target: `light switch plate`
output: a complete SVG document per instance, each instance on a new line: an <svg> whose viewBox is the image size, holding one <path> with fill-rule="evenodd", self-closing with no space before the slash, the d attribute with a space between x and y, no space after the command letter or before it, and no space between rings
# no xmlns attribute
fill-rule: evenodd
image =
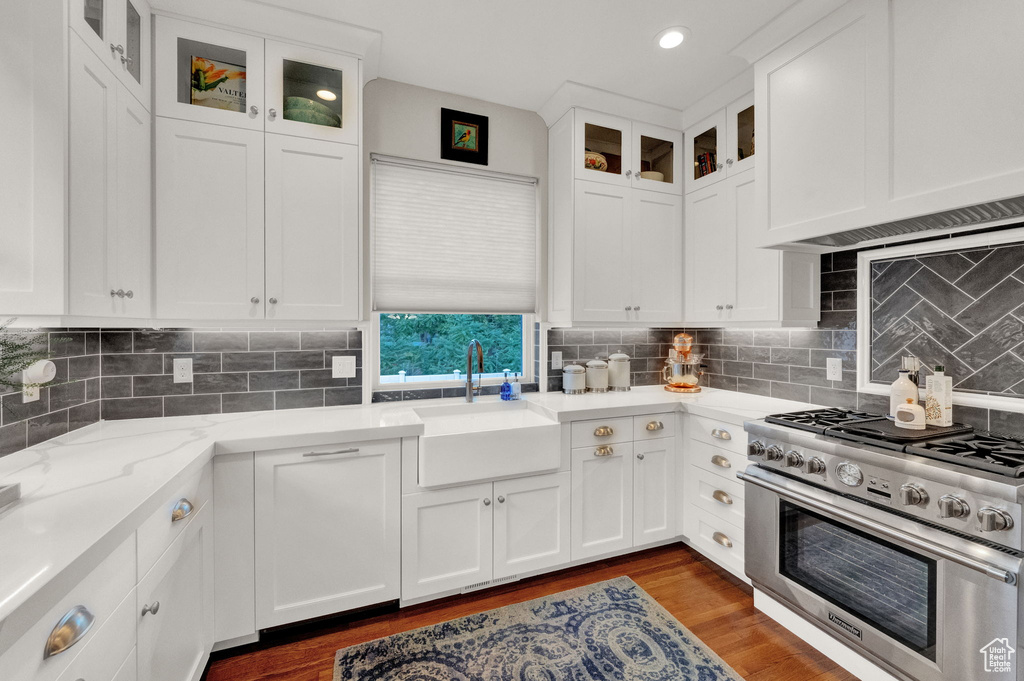
<svg viewBox="0 0 1024 681"><path fill-rule="evenodd" d="M189 383L193 382L193 367L191 358L175 358L173 361L173 383Z"/></svg>
<svg viewBox="0 0 1024 681"><path fill-rule="evenodd" d="M842 365L842 358L828 358L826 361L826 378L830 381L841 381L843 372Z"/></svg>
<svg viewBox="0 0 1024 681"><path fill-rule="evenodd" d="M551 370L559 370L563 368L562 351L553 351L551 354Z"/></svg>
<svg viewBox="0 0 1024 681"><path fill-rule="evenodd" d="M355 357L351 356L334 356L332 359L332 378L351 378L356 376L356 366Z"/></svg>

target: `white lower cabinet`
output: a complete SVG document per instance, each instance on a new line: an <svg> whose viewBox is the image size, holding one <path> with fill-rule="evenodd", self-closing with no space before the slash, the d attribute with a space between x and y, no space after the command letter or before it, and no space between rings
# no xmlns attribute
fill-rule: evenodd
<svg viewBox="0 0 1024 681"><path fill-rule="evenodd" d="M563 472L406 495L403 502L402 598L410 600L551 567L568 562L570 473Z"/></svg>
<svg viewBox="0 0 1024 681"><path fill-rule="evenodd" d="M261 629L392 600L399 597L401 480L400 475L401 446L398 439L256 453L255 478L256 624Z"/></svg>
<svg viewBox="0 0 1024 681"><path fill-rule="evenodd" d="M632 442L572 449L572 512L571 553L574 561L632 547L633 513L633 483Z"/></svg>
<svg viewBox="0 0 1024 681"><path fill-rule="evenodd" d="M677 534L675 521L676 489L675 483L676 451L676 442L674 438L661 438L653 440L634 443L633 500L633 547L673 538Z"/></svg>
<svg viewBox="0 0 1024 681"><path fill-rule="evenodd" d="M202 676L213 642L213 574L212 505L208 505L197 513L150 570L139 582L137 589L138 677L140 681L196 681Z"/></svg>

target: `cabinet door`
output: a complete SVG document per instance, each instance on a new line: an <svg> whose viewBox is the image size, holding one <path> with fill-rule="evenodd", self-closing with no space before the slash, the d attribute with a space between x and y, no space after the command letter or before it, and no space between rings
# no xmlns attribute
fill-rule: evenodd
<svg viewBox="0 0 1024 681"><path fill-rule="evenodd" d="M261 319L264 315L264 135L260 132L160 118L156 127L156 313L164 318L203 319Z"/></svg>
<svg viewBox="0 0 1024 681"><path fill-rule="evenodd" d="M632 134L630 121L605 114L579 109L575 109L574 151L573 168L576 179L616 185L623 187L631 186L633 170L631 166L632 154Z"/></svg>
<svg viewBox="0 0 1024 681"><path fill-rule="evenodd" d="M682 135L678 131L642 123L632 123L632 158L629 166L632 170L632 186L641 189L678 195L682 193L683 182L682 167Z"/></svg>
<svg viewBox="0 0 1024 681"><path fill-rule="evenodd" d="M213 633L213 585L212 536L207 509L202 509L138 584L138 665L140 681L190 681L198 679L203 672L212 645Z"/></svg>
<svg viewBox="0 0 1024 681"><path fill-rule="evenodd" d="M492 580L492 484L486 483L444 490L407 495L402 499L402 599L409 600Z"/></svg>
<svg viewBox="0 0 1024 681"><path fill-rule="evenodd" d="M571 554L573 561L630 548L632 544L633 516L633 443L572 449L572 469Z"/></svg>
<svg viewBox="0 0 1024 681"><path fill-rule="evenodd" d="M653 440L634 443L633 500L633 546L641 546L655 542L670 539L676 535L676 506L675 468L677 464L674 438L661 438Z"/></svg>
<svg viewBox="0 0 1024 681"><path fill-rule="evenodd" d="M642 190L634 190L631 199L630 220L631 224L632 286L635 319L642 322L679 323L682 319L683 277L683 197Z"/></svg>
<svg viewBox="0 0 1024 681"><path fill-rule="evenodd" d="M686 318L688 322L719 324L728 320L726 306L732 300L736 277L735 268L736 238L734 209L730 190L725 183L717 183L686 195L686 246L685 250L686 258Z"/></svg>
<svg viewBox="0 0 1024 681"><path fill-rule="evenodd" d="M151 13L149 4L143 0L102 0L112 4L116 11L115 18L118 24L117 34L120 41L121 51L115 45L114 56L114 69L123 84L139 101L148 111L151 100L151 83L152 65L149 60L152 53L150 45L151 35ZM95 0L84 0L90 2Z"/></svg>
<svg viewBox="0 0 1024 681"><path fill-rule="evenodd" d="M69 176L69 313L77 315L108 316L119 313L118 299L111 294L116 278L117 170L118 81L114 75L78 37L72 34L70 41L70 62L69 85L70 107L68 140Z"/></svg>
<svg viewBox="0 0 1024 681"><path fill-rule="evenodd" d="M120 313L133 317L150 317L152 309L152 294L151 290L152 264L151 242L152 222L151 179L152 175L151 154L151 114L123 87L119 87L117 101L117 145L116 182L117 189L116 234L116 277L111 279L111 287L125 290L125 297L116 299ZM78 256L72 251L71 258Z"/></svg>
<svg viewBox="0 0 1024 681"><path fill-rule="evenodd" d="M358 97L360 89L359 60L349 56L268 40L265 44L266 96L267 115L265 131L355 145L359 144L359 114Z"/></svg>
<svg viewBox="0 0 1024 681"><path fill-rule="evenodd" d="M359 318L360 252L358 146L303 139L284 135L266 134L266 271L267 317L271 319L352 320Z"/></svg>
<svg viewBox="0 0 1024 681"><path fill-rule="evenodd" d="M728 175L733 175L752 168L754 163L755 145L755 120L754 93L750 92L726 107L727 134L728 146L723 152L725 157L725 169Z"/></svg>
<svg viewBox="0 0 1024 681"><path fill-rule="evenodd" d="M158 16L155 20L155 113L162 116L260 131L264 130L264 39L209 26Z"/></svg>
<svg viewBox="0 0 1024 681"><path fill-rule="evenodd" d="M732 310L727 310L730 321L759 321L772 322L780 320L780 284L782 251L760 248L753 244L754 237L760 226L756 213L755 176L752 170L730 178L725 188L729 191L736 231L735 294L730 303L734 306Z"/></svg>
<svg viewBox="0 0 1024 681"><path fill-rule="evenodd" d="M119 9L116 5L123 0L71 0L69 6L69 24L72 30L106 67L112 71L119 67L117 48L119 44L123 45L118 18Z"/></svg>
<svg viewBox="0 0 1024 681"><path fill-rule="evenodd" d="M378 603L399 597L401 483L399 442L394 440L298 450L257 453L255 467L257 628L262 629Z"/></svg>
<svg viewBox="0 0 1024 681"><path fill-rule="evenodd" d="M684 134L686 153L684 164L686 179L686 191L691 192L719 181L725 178L725 155L723 151L726 144L728 124L725 109L689 128Z"/></svg>
<svg viewBox="0 0 1024 681"><path fill-rule="evenodd" d="M632 297L631 270L630 200L632 189L591 182L577 181L575 190L573 291L574 295L574 320L579 321L604 321L623 322L635 320Z"/></svg>
<svg viewBox="0 0 1024 681"><path fill-rule="evenodd" d="M571 472L566 472L498 482L494 482L494 528L493 577L497 579L564 564L570 561L569 535Z"/></svg>

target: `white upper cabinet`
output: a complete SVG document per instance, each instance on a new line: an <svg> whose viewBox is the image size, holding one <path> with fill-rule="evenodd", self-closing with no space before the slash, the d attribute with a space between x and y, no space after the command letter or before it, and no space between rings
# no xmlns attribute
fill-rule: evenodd
<svg viewBox="0 0 1024 681"><path fill-rule="evenodd" d="M604 183L678 194L682 185L680 148L681 139L680 132L643 123L635 122L601 113L577 109L573 137L573 166L575 179L584 179Z"/></svg>
<svg viewBox="0 0 1024 681"><path fill-rule="evenodd" d="M632 302L634 317L639 322L660 322L678 319L682 303L682 259L679 255L683 246L683 197L643 191L633 193L630 209L631 225L629 254L631 265Z"/></svg>
<svg viewBox="0 0 1024 681"><path fill-rule="evenodd" d="M754 124L755 120L754 94L751 92L687 130L684 135L686 151L685 165L686 171L686 192L693 191L753 167L755 151Z"/></svg>
<svg viewBox="0 0 1024 681"><path fill-rule="evenodd" d="M264 39L209 26L158 16L155 21L155 113L160 116L262 131L265 119L264 66Z"/></svg>
<svg viewBox="0 0 1024 681"><path fill-rule="evenodd" d="M150 85L152 66L150 62L151 49L150 6L143 0L70 0L70 25L75 32L148 111L150 104Z"/></svg>
<svg viewBox="0 0 1024 681"><path fill-rule="evenodd" d="M358 59L349 56L268 40L265 45L266 88L266 131L355 145L359 143L359 113L358 98L360 78Z"/></svg>

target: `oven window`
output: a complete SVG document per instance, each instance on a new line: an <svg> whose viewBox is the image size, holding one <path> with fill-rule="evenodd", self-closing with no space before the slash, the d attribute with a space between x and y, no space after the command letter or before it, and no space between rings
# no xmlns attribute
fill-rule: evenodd
<svg viewBox="0 0 1024 681"><path fill-rule="evenodd" d="M781 500L780 505L780 574L864 621L930 660L935 661L936 611L936 561L922 556Z"/></svg>

